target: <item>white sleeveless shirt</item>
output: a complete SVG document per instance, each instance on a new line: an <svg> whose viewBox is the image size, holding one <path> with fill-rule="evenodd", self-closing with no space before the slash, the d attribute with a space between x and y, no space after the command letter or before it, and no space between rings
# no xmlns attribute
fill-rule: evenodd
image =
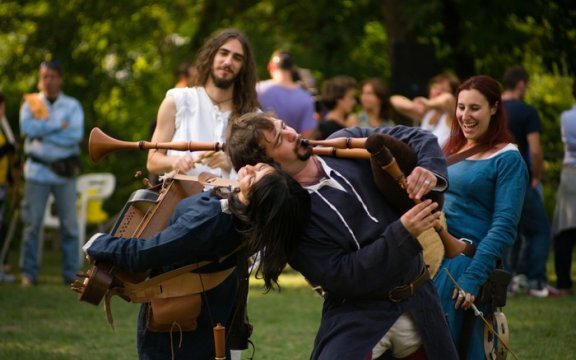
<svg viewBox="0 0 576 360"><path fill-rule="evenodd" d="M166 96L173 97L176 105L175 126L175 132L172 139L173 142L185 141L199 142L224 143L225 139L225 134L231 111L221 112L218 106L214 105L203 87L194 87L192 88L176 88L168 90ZM231 173L223 171L219 168L211 168L202 164L196 164L194 168L189 171L186 175L196 176L202 172L209 172L219 177L228 178L235 177L235 172ZM167 152L167 156L181 156L189 153L194 158L198 157L203 151L196 152L169 150Z"/></svg>
<svg viewBox="0 0 576 360"><path fill-rule="evenodd" d="M422 120L421 127L422 129L427 130L437 137L439 144L442 148L450 136L451 129L448 123L448 114L445 112L442 113L436 124L430 124L431 119L434 115L435 111L431 110L431 111L426 112Z"/></svg>

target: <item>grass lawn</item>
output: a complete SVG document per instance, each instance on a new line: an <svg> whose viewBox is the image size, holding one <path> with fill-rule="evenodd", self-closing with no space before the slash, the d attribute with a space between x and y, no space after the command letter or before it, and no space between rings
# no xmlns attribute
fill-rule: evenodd
<svg viewBox="0 0 576 360"><path fill-rule="evenodd" d="M98 307L77 301L77 295L62 284L59 274L60 254L46 245L39 286L22 290L18 284L0 284L0 359L32 360L69 359L136 359L135 332L138 305L130 304L118 298L113 299L112 306L115 322L115 331L108 326L102 304ZM322 301L296 273L288 272L281 277L282 291L264 294L261 283L254 281L251 287L249 303L250 317L254 327L252 339L256 348L254 359L287 360L308 359L320 317ZM520 359L576 359L576 297L539 299L525 296L511 297L504 310L509 320L512 349ZM248 359L253 350L244 351L243 359ZM15 261L17 255L11 254Z"/></svg>

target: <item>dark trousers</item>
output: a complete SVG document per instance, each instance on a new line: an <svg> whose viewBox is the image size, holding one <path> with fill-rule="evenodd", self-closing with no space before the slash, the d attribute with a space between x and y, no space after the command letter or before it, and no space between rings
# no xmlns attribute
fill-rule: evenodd
<svg viewBox="0 0 576 360"><path fill-rule="evenodd" d="M555 270L557 277L557 287L560 289L571 289L573 284L571 277L571 270L573 249L576 242L576 229L568 229L558 234L555 238L554 251L555 249Z"/></svg>

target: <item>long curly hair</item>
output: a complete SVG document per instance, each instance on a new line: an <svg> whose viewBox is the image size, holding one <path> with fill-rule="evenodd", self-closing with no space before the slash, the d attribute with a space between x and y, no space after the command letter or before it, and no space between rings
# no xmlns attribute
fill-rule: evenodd
<svg viewBox="0 0 576 360"><path fill-rule="evenodd" d="M211 37L207 40L199 51L195 64L196 75L193 80L192 86L204 86L208 81L213 65L215 56L219 48L230 40L235 39L239 41L242 45L244 53L244 60L242 68L234 85L233 102L234 106L231 115L231 119L234 119L245 113L258 109L260 107L256 91L257 76L253 52L246 36L241 32L235 29L224 29Z"/></svg>
<svg viewBox="0 0 576 360"><path fill-rule="evenodd" d="M266 291L270 290L276 285L279 289L278 278L297 247L310 217L310 194L276 164L271 164L276 170L260 178L251 189L248 195L249 205L242 204L234 194L229 199L229 208L231 212L241 223L240 231L247 235L247 243L246 250L248 254L260 253L260 261L256 269L256 278L263 277Z"/></svg>

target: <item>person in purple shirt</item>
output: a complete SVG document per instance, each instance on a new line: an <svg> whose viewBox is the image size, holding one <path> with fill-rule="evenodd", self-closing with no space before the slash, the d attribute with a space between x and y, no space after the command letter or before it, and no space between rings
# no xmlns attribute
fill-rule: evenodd
<svg viewBox="0 0 576 360"><path fill-rule="evenodd" d="M294 81L293 72L295 67L291 54L285 51L278 50L273 53L268 65L268 70L272 79L261 82L257 85L257 91L259 100L263 111L275 113L279 117L285 120L288 125L293 128L305 138L311 138L313 132L317 124L314 118L314 100L311 94Z"/></svg>

